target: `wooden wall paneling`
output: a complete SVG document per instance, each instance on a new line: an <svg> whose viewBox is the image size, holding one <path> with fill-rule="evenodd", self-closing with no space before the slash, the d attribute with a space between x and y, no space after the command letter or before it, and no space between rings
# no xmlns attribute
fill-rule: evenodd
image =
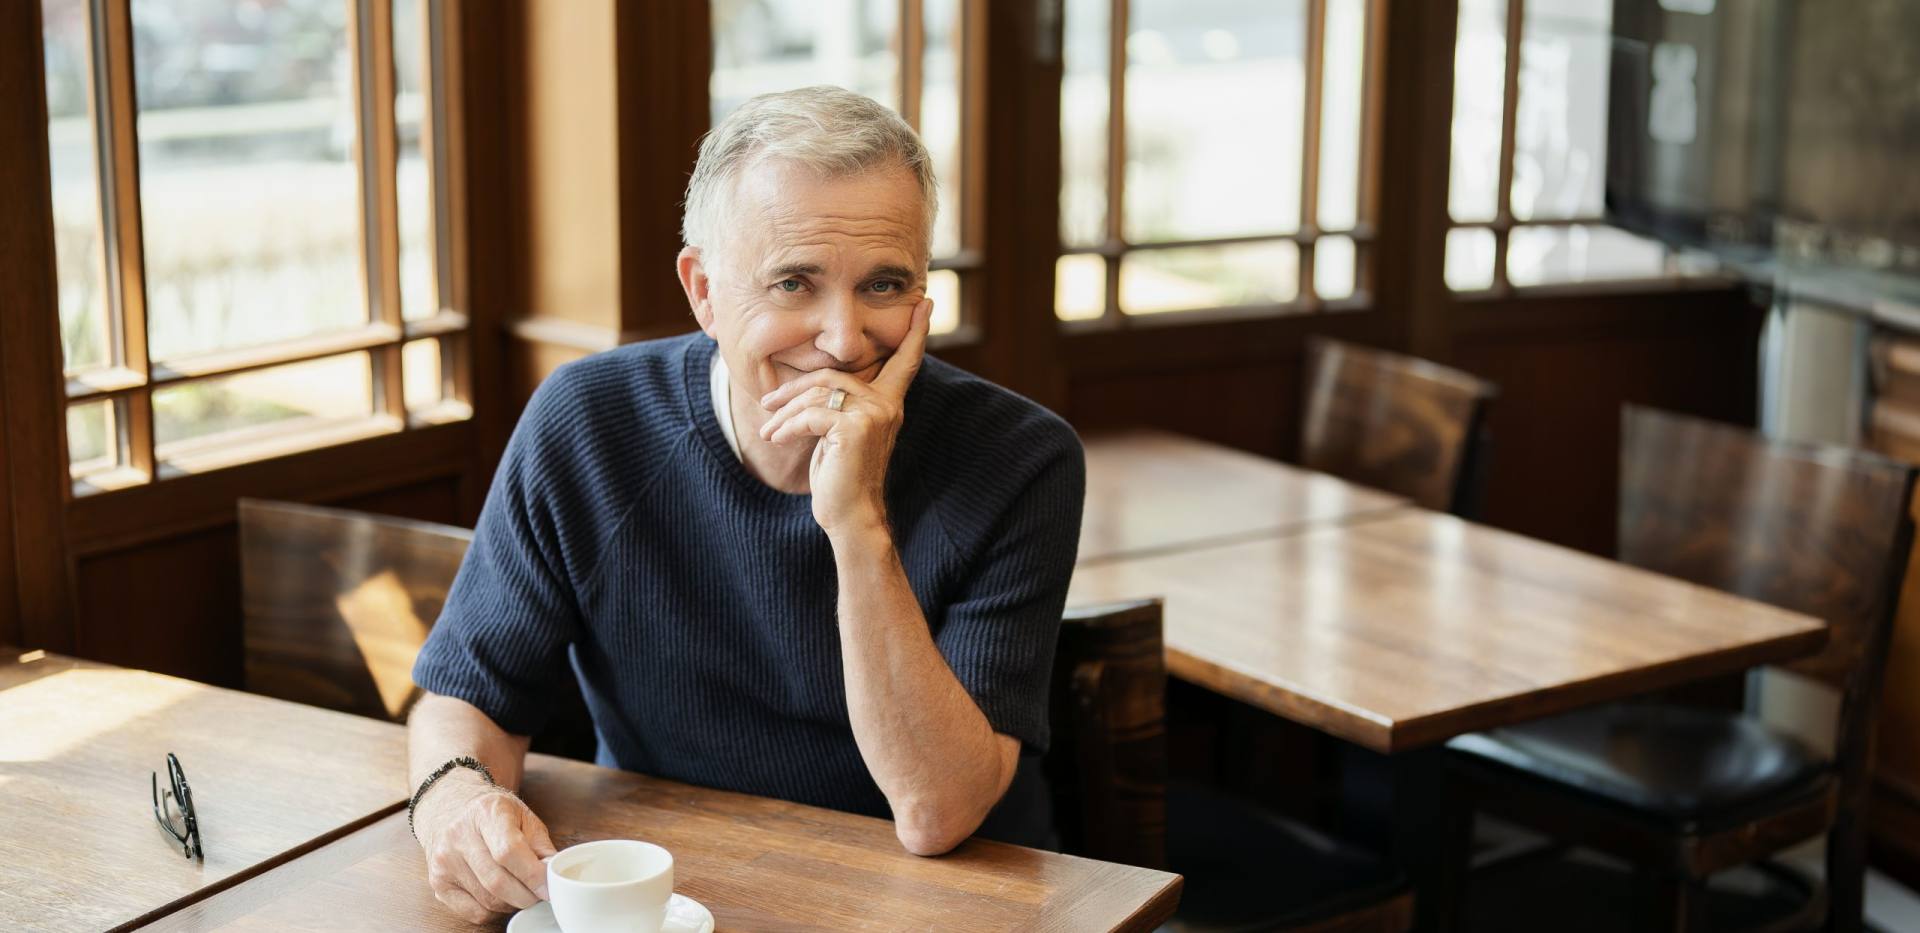
<svg viewBox="0 0 1920 933"><path fill-rule="evenodd" d="M1516 299L1478 310L1482 319L1454 334L1454 365L1499 385L1502 397L1488 418L1492 441L1483 521L1500 527L1603 555L1613 554L1618 473L1620 405L1631 402L1738 424L1752 424L1757 410L1757 370L1760 312L1740 289L1709 292L1649 293L1631 298L1611 295ZM1498 328L1497 315L1509 315L1507 331Z"/></svg>
<svg viewBox="0 0 1920 933"><path fill-rule="evenodd" d="M65 470L65 410L51 201L40 8L38 3L0 4L0 125L15 129L0 147L0 174L15 194L0 201L0 314L0 393L5 396L6 460L7 525L0 529L11 536L11 588L14 596L12 635L24 646L64 651L72 648L72 606L61 508L71 490Z"/></svg>
<svg viewBox="0 0 1920 933"><path fill-rule="evenodd" d="M239 554L236 515L230 511L224 522L192 531L174 533L83 556L77 561L78 616L75 651L83 657L239 689L243 680L242 626ZM286 497L391 515L450 524L462 523L460 474L444 470L441 476L328 500L302 495Z"/></svg>
<svg viewBox="0 0 1920 933"><path fill-rule="evenodd" d="M1373 207L1378 238L1373 246L1376 311L1398 330L1398 338L1374 342L1385 349L1396 349L1445 363L1450 360L1451 303L1443 278L1445 239L1450 220L1447 208L1455 45L1458 15L1456 0L1414 3L1392 2L1375 7L1386 21L1376 26L1374 35L1383 37L1382 98L1377 177L1362 179L1363 190L1379 192Z"/></svg>
<svg viewBox="0 0 1920 933"><path fill-rule="evenodd" d="M1060 132L1060 84L1062 72L1062 3L988 3L986 13L982 194L984 266L977 320L982 337L970 362L975 372L1060 412L1067 403L1067 374L1060 365L1061 332L1054 313L1054 259L1059 248Z"/></svg>
<svg viewBox="0 0 1920 933"><path fill-rule="evenodd" d="M1301 383L1299 360L1270 361L1264 365L1200 368L1075 380L1066 410L1071 421L1082 432L1137 426L1159 427L1272 457L1291 458L1296 437Z"/></svg>
<svg viewBox="0 0 1920 933"><path fill-rule="evenodd" d="M74 650L80 657L236 688L242 684L242 661L240 570L236 528L228 525L160 539L78 560L76 568L78 615Z"/></svg>
<svg viewBox="0 0 1920 933"><path fill-rule="evenodd" d="M681 246L681 202L696 159L699 140L710 126L711 10L708 0L682 0L666 4L621 4L615 9L617 154L620 284L619 329L654 336L683 333L697 328L675 271L675 261Z"/></svg>
<svg viewBox="0 0 1920 933"><path fill-rule="evenodd" d="M559 8L516 8L510 64L516 115L510 120L518 162L512 167L520 301L506 319L511 377L504 417L509 426L538 383L562 362L625 343L685 333L695 327L673 269L680 242L680 204L701 134L708 128L711 10L706 2L648 5L589 0Z"/></svg>
<svg viewBox="0 0 1920 933"><path fill-rule="evenodd" d="M469 314L470 332L465 346L466 388L474 413L468 470L462 481L462 525L475 523L491 476L512 424L508 409L505 320L518 305L517 228L517 107L512 102L518 88L516 47L508 40L518 7L512 3L472 4L445 3L440 7L447 32L445 71L442 76L448 102L446 124L440 138L446 140L449 204L450 289L455 305Z"/></svg>

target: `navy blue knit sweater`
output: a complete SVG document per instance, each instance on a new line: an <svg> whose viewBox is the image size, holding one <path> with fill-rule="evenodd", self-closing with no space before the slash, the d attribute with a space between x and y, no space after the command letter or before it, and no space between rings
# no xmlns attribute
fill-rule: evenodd
<svg viewBox="0 0 1920 933"><path fill-rule="evenodd" d="M698 334L625 346L561 367L540 387L520 420L493 483L470 551L413 672L422 689L472 702L509 733L528 735L542 728L559 678L578 676L599 734L599 763L682 781L884 817L890 812L857 751L849 720L836 618L836 574L829 542L812 517L810 496L781 493L751 476L730 449L714 416L708 380L715 342ZM939 650L994 729L1023 741L1020 775L980 834L1026 844L1047 844L1049 821L1035 757L1048 742L1047 693L1056 636L1076 550L1084 488L1084 460L1077 439L1065 422L1029 401L930 357L911 386L888 478L888 508L897 550Z"/></svg>

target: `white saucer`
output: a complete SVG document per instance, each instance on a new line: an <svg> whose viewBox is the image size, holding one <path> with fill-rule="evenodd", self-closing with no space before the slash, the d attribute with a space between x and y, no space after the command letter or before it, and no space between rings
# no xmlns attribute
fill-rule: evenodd
<svg viewBox="0 0 1920 933"><path fill-rule="evenodd" d="M700 903L684 895L674 893L669 902L661 933L712 933L715 928L715 921L711 913ZM507 933L562 933L554 916L551 903L546 900L520 911L513 916L507 925Z"/></svg>

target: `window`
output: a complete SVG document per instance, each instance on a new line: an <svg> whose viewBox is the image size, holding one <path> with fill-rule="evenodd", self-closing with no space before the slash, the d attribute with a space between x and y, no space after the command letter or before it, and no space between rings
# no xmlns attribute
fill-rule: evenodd
<svg viewBox="0 0 1920 933"><path fill-rule="evenodd" d="M1607 225L1603 219L1611 4L1576 0L1461 0L1456 47L1449 206L1453 226L1448 233L1444 266L1447 285L1455 291L1504 291L1510 288L1598 281L1665 278L1689 269L1660 244Z"/></svg>
<svg viewBox="0 0 1920 933"><path fill-rule="evenodd" d="M709 95L715 122L752 96L809 85L834 83L894 107L922 137L932 155L939 182L940 211L935 230L928 292L935 303L932 334L955 334L971 318L966 312L981 264L979 88L983 3L969 0L713 0L714 67Z"/></svg>
<svg viewBox="0 0 1920 933"><path fill-rule="evenodd" d="M1378 10L1369 0L1281 0L1263 5L1210 0L1066 0L1062 97L1061 253L1056 270L1055 314L1063 321L1118 327L1143 316L1226 308L1288 313L1363 302L1371 257L1373 132Z"/></svg>
<svg viewBox="0 0 1920 933"><path fill-rule="evenodd" d="M470 416L463 374L467 319L449 300L447 142L446 16L443 0L288 0L272 4L238 4L215 0L42 0L49 144L61 328L68 397L69 464L76 496Z"/></svg>

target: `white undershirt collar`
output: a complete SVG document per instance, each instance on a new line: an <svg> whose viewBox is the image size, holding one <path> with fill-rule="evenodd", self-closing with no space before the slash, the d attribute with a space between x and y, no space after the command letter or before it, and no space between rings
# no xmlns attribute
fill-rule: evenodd
<svg viewBox="0 0 1920 933"><path fill-rule="evenodd" d="M725 440L738 460L744 461L741 448L733 422L730 402L731 398L731 387L728 369L722 355L716 351L710 369L710 390L715 416Z"/></svg>

